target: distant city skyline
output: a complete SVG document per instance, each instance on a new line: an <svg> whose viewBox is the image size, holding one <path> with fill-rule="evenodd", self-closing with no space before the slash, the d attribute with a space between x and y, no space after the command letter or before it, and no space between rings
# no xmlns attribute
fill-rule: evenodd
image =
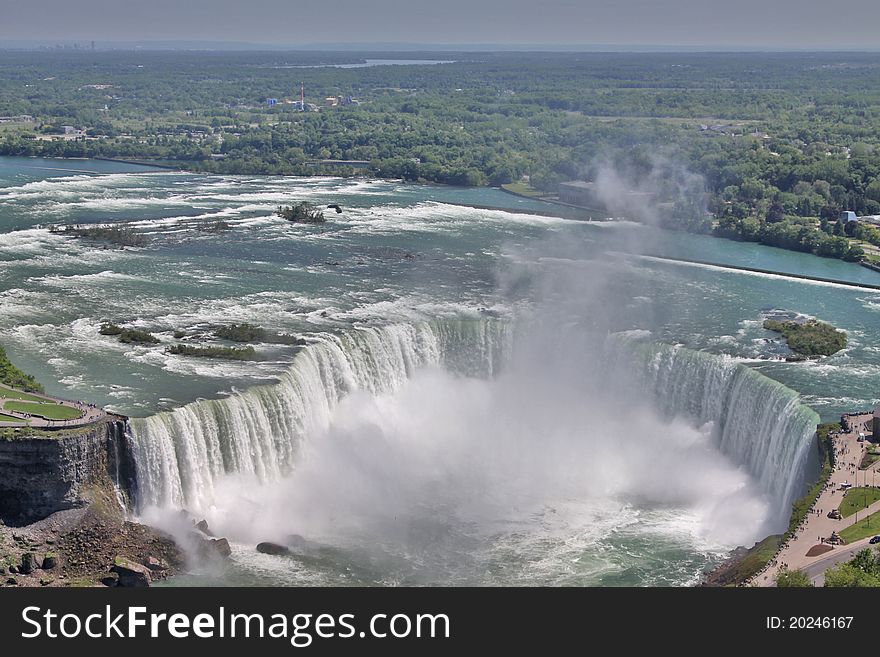
<svg viewBox="0 0 880 657"><path fill-rule="evenodd" d="M832 3L809 0L740 0L734 3L711 0L357 0L141 0L0 0L0 46L19 47L75 42L88 46L94 41L101 47L120 47L133 42L148 43L163 42L171 48L200 43L211 48L265 46L299 48L362 46L413 49L423 46L457 46L545 48L608 48L767 49L880 49L880 3L875 0L842 0Z"/></svg>

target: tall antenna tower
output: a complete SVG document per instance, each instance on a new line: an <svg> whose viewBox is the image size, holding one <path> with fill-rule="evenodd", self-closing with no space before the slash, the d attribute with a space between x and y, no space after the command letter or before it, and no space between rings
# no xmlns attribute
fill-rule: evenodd
<svg viewBox="0 0 880 657"><path fill-rule="evenodd" d="M305 112L304 95L304 82L301 82L301 110Z"/></svg>

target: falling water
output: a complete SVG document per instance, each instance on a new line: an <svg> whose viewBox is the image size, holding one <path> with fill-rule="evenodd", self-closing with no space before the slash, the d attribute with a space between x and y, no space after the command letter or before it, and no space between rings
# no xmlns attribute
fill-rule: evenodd
<svg viewBox="0 0 880 657"><path fill-rule="evenodd" d="M277 384L257 387L217 400L205 400L132 422L133 448L137 472L139 506L209 509L218 479L227 474L249 475L261 482L277 481L294 470L303 441L330 425L333 410L345 396L358 390L373 395L396 392L418 368L437 366L460 375L493 378L510 355L514 341L509 323L494 320L466 321L462 320L354 329L341 335L321 335L300 352ZM784 523L791 503L804 487L818 415L801 403L795 392L732 359L678 347L613 339L614 347L601 357L606 366L618 367L624 362L635 364L636 379L649 392L666 418L683 417L693 423L710 426L715 443L732 461L747 469L772 501L774 524Z"/></svg>

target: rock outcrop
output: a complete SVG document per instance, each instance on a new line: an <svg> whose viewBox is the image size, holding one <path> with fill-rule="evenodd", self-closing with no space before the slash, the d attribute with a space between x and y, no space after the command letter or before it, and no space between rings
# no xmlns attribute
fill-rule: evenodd
<svg viewBox="0 0 880 657"><path fill-rule="evenodd" d="M32 523L58 511L81 507L88 503L88 490L93 486L115 485L123 495L132 497L136 488L136 477L133 459L125 433L125 418L114 416L106 421L89 428L0 440L0 519L7 525L20 526Z"/></svg>
<svg viewBox="0 0 880 657"><path fill-rule="evenodd" d="M278 544L270 542L261 542L256 547L257 551L264 554L275 555L285 555L290 554L290 550L288 547Z"/></svg>

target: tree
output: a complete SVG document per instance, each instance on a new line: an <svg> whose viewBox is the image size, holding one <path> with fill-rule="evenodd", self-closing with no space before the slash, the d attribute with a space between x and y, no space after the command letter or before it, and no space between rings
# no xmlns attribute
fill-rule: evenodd
<svg viewBox="0 0 880 657"><path fill-rule="evenodd" d="M880 587L880 559L869 549L864 549L857 553L853 559L848 562L843 563L829 569L825 573L825 587Z"/></svg>
<svg viewBox="0 0 880 657"><path fill-rule="evenodd" d="M776 583L778 588L789 587L812 587L814 586L807 574L800 570L791 570L784 568L776 575Z"/></svg>
<svg viewBox="0 0 880 657"><path fill-rule="evenodd" d="M825 573L825 587L880 587L880 577L871 573L866 573L850 563L844 563L829 569Z"/></svg>
<svg viewBox="0 0 880 657"><path fill-rule="evenodd" d="M295 223L310 223L308 224L322 223L326 221L323 211L315 209L312 205L304 201L294 206L280 206L275 213L282 218Z"/></svg>
<svg viewBox="0 0 880 657"><path fill-rule="evenodd" d="M777 223L784 220L784 208L780 203L774 202L769 207L766 216L766 222L771 223Z"/></svg>

